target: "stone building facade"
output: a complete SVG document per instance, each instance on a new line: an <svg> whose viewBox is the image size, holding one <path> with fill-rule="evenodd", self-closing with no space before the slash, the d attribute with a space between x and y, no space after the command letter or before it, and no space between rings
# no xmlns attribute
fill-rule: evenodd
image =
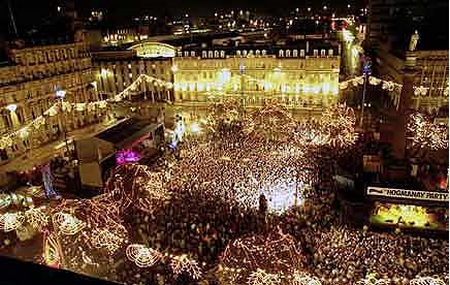
<svg viewBox="0 0 450 285"><path fill-rule="evenodd" d="M67 44L39 46L16 49L10 50L10 65L0 67L0 136L2 137L18 130L41 115L57 102L55 94L57 90L67 91L64 100L71 103L80 103L98 100L97 92L92 71L92 62L88 44L80 42ZM61 135L63 124L66 131L79 128L97 120L95 116L85 110L73 111L62 119L58 116L48 117L46 123L39 129L38 136L34 131L32 136L14 136L12 144L1 150L0 163L4 162L27 150L56 139Z"/></svg>
<svg viewBox="0 0 450 285"><path fill-rule="evenodd" d="M381 78L386 80L390 80L401 83L403 82L404 72L405 65L414 70L413 91L411 98L410 108L430 114L437 114L440 108L448 106L449 102L448 92L449 82L449 55L448 51L438 50L440 51L417 51L405 53L405 58L399 57L387 52L380 51L377 55L377 68ZM397 108L400 100L400 93L396 92L389 92L390 98ZM408 58L410 62L406 62Z"/></svg>
<svg viewBox="0 0 450 285"><path fill-rule="evenodd" d="M173 60L174 86L175 101L190 102L203 102L219 100L226 97L241 98L246 105L260 105L267 99L276 99L285 104L296 106L308 105L309 107L327 105L337 101L339 90L340 49L336 47L318 48L310 47L308 43L304 46L272 48L268 47L243 47L229 48L217 47L209 49L185 49L179 50Z"/></svg>

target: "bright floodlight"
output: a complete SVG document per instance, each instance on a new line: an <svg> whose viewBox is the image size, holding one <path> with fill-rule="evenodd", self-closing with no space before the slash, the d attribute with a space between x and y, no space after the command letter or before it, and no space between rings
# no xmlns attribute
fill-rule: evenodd
<svg viewBox="0 0 450 285"><path fill-rule="evenodd" d="M6 106L6 109L10 111L11 112L15 112L17 108L17 105L15 104L10 104Z"/></svg>

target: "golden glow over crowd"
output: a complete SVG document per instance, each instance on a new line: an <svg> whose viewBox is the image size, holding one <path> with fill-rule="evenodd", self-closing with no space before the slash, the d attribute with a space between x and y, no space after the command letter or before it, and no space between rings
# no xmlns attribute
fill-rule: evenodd
<svg viewBox="0 0 450 285"><path fill-rule="evenodd" d="M355 284L356 276L367 275L348 267L360 269L364 266L357 262L365 261L369 272L380 272L380 278L366 278L377 285L389 279L390 284L434 284L421 282L441 282L439 278L410 277L394 281L392 269L402 268L395 258L396 252L411 240L401 237L387 237L344 227L325 230L319 229L320 223L311 218L298 229L299 217L288 219L290 208L298 202L299 210L308 212L307 207L314 207L315 220L321 221L331 212L319 209L326 194L320 195L318 200L309 200L306 190L316 192L311 186L317 182L321 166L319 159L324 148L329 152L339 152L345 149L352 149L356 139L354 127L355 121L353 111L345 105L332 106L319 121L295 121L285 107L273 102L255 110L246 110L236 101L226 101L212 106L210 116L197 123L198 131L186 135L173 154L168 154L154 167L134 164L122 165L114 170L102 194L92 199L73 199L51 200L48 204L37 207L27 205L0 214L0 225L6 233L29 226L44 236L43 256L46 264L96 276L107 276L115 268L116 260L131 264L133 269L124 273L127 279L162 266L177 277L186 276L195 281L210 275L226 280L225 284L253 285L316 284ZM184 217L180 226L191 234L184 236L178 232L166 233L172 238L191 240L219 241L229 245L219 249L222 254L218 264L205 264L196 251L198 246L183 250L160 246L144 233L145 226L152 224L153 218L162 221L164 228L175 227L176 221L170 218L176 213ZM238 219L221 230L209 220L214 215L221 217L235 212ZM430 259L416 259L425 274L440 273L443 268L434 268L434 258L430 253ZM259 225L271 227L271 231L249 232L245 235L235 228ZM262 193L267 199L268 213L258 213L258 199ZM303 246L307 243L314 244L317 254L309 257ZM380 263L368 250L387 257L393 261ZM195 212L192 207L201 209L202 222L194 224ZM292 224L291 231L274 230L274 225L286 227ZM244 216L257 217L250 224L244 224ZM204 201L213 201L215 206L203 208ZM184 201L190 197L195 198L195 204ZM383 246L373 243L377 238L383 241ZM137 220L135 213L141 213L144 218ZM278 204L279 200L288 201L289 205ZM314 262L314 268L309 267L308 262ZM206 236L201 228L209 229ZM406 269L399 274L410 273ZM363 254L355 254L355 249ZM156 235L161 232L149 232Z"/></svg>

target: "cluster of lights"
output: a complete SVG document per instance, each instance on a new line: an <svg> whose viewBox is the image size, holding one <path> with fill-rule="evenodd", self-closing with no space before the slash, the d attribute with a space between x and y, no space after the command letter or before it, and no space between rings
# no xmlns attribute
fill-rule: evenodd
<svg viewBox="0 0 450 285"><path fill-rule="evenodd" d="M157 87L161 87L169 89L173 89L173 84L164 80L159 79L155 77L144 74L140 74L137 78L137 79L121 92L118 94L114 96L114 101L119 102L117 101L121 101L130 95L131 93L136 91L143 82L152 84Z"/></svg>
<svg viewBox="0 0 450 285"><path fill-rule="evenodd" d="M52 217L52 221L55 228L59 232L64 235L74 235L80 232L86 225L84 222L78 219L72 215L67 213L60 212L56 212Z"/></svg>
<svg viewBox="0 0 450 285"><path fill-rule="evenodd" d="M102 230L95 232L95 229L92 238L92 244L94 248L101 249L106 249L109 253L110 254L114 254L120 247L124 242L126 237L117 235L105 229L102 229ZM122 232L122 234L124 230L123 228Z"/></svg>
<svg viewBox="0 0 450 285"><path fill-rule="evenodd" d="M258 268L257 270L252 272L249 276L247 282L248 285L279 285L281 282L280 276L277 274L268 273L262 269Z"/></svg>
<svg viewBox="0 0 450 285"><path fill-rule="evenodd" d="M153 266L161 260L163 256L160 252L151 248L146 247L141 244L131 244L127 246L126 252L127 258L141 268L145 268Z"/></svg>
<svg viewBox="0 0 450 285"><path fill-rule="evenodd" d="M78 103L60 102L53 105L40 116L30 122L18 130L3 136L0 140L0 149L4 149L13 145L15 138L25 139L29 137L31 133L37 131L48 122L47 117L51 117L55 116L60 113L65 112L71 112L73 109L80 112L86 110L89 112L93 112L99 109L105 109L108 101L98 101L96 102L82 103Z"/></svg>
<svg viewBox="0 0 450 285"><path fill-rule="evenodd" d="M355 285L389 285L393 283L395 284L402 283L400 284L419 285L443 285L449 283L438 277L433 277L429 276L423 277L419 276L410 280L406 278L384 278L380 279L376 278L376 274L368 274L367 277L360 280Z"/></svg>
<svg viewBox="0 0 450 285"><path fill-rule="evenodd" d="M120 205L120 212L122 212L130 207L134 207L141 210L149 213L156 209L160 203L164 201L169 197L169 193L164 185L163 178L163 174L158 172L153 172L148 166L133 164L125 164L115 169L114 175L112 175L105 188L105 193L111 196L117 205Z"/></svg>
<svg viewBox="0 0 450 285"><path fill-rule="evenodd" d="M22 212L17 212L15 213L6 213L0 216L0 228L5 232L9 232L17 229L22 226L25 221L25 217Z"/></svg>
<svg viewBox="0 0 450 285"><path fill-rule="evenodd" d="M412 139L413 145L417 146L421 148L429 149L433 150L448 149L448 126L436 124L432 122L421 113L415 113L410 116L407 126L407 131L409 132Z"/></svg>
<svg viewBox="0 0 450 285"><path fill-rule="evenodd" d="M198 262L188 257L188 255L184 254L178 256L170 254L163 254L156 250L145 246L141 244L131 244L127 246L126 253L127 258L141 268L146 268L151 267L155 265L159 262L163 262L167 258L170 260L169 265L173 272L177 275L185 273L195 280L199 280L202 275L202 271L198 264Z"/></svg>
<svg viewBox="0 0 450 285"><path fill-rule="evenodd" d="M36 208L32 208L26 211L25 212L25 216L27 221L35 230L42 231L48 226L49 222L49 216L43 211L45 210L45 206L41 206L43 207Z"/></svg>
<svg viewBox="0 0 450 285"><path fill-rule="evenodd" d="M170 263L170 266L173 272L178 275L183 273L187 273L190 276L195 280L199 280L201 278L202 274L201 268L199 267L198 262L190 258L185 254L182 255L173 257Z"/></svg>
<svg viewBox="0 0 450 285"><path fill-rule="evenodd" d="M238 239L230 243L226 248L221 258L224 267L239 268L247 272L253 272L262 269L266 272L275 273L292 274L295 269L301 267L304 258L296 248L295 239L291 236L280 231L271 233L267 236L252 236L245 238Z"/></svg>
<svg viewBox="0 0 450 285"><path fill-rule="evenodd" d="M373 76L369 76L368 79L368 83L371 85L379 85L381 84L383 90L386 90L391 92L394 91L401 91L402 85L392 81L383 80L375 77ZM364 76L359 76L339 83L339 87L342 91L343 90L347 89L350 85L354 86L363 85L364 83Z"/></svg>

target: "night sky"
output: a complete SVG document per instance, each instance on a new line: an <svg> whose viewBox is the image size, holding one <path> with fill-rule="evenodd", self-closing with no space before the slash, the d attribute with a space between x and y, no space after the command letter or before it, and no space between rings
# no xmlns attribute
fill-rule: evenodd
<svg viewBox="0 0 450 285"><path fill-rule="evenodd" d="M321 1L307 0L302 1L282 0L175 0L74 0L75 6L81 16L86 15L95 7L106 9L109 20L116 22L128 22L132 17L144 14L159 16L167 16L176 17L186 13L196 16L201 16L212 15L217 9L247 9L261 13L271 14L275 16L280 15L287 11L297 7L301 8L305 8L310 6L318 8L324 5L336 7L340 6L345 7L348 3L355 4L364 2L361 0L335 1L335 4L325 0ZM30 28L52 19L58 5L64 6L64 0L8 0L11 2L15 18L18 26L20 30ZM0 23L3 29L10 26L8 19L7 0L0 0Z"/></svg>

